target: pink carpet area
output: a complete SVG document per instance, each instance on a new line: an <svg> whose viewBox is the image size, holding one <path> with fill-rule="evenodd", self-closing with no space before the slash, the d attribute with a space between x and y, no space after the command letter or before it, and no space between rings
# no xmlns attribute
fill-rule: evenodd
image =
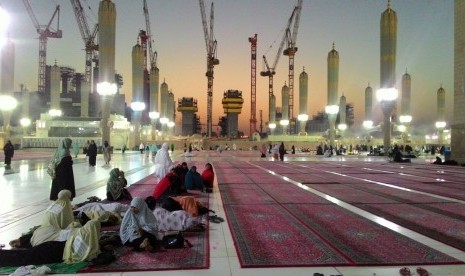
<svg viewBox="0 0 465 276"><path fill-rule="evenodd" d="M116 260L108 265L96 266L91 266L79 271L83 273L97 273L118 272L141 271L181 270L192 269L208 269L210 265L209 261L210 257L209 246L209 232L208 231L190 232L185 232L185 237L193 246L192 248L186 247L178 249L168 249L162 252L148 253L150 252L139 252L133 251L131 247L121 245L115 247ZM133 197L137 196L143 198L152 195L155 184L150 184L157 179L151 175L129 186L128 189ZM209 207L209 199L208 194L195 191L188 194L193 196L205 206ZM119 227L116 227L107 230L119 231ZM121 203L131 203L129 201Z"/></svg>

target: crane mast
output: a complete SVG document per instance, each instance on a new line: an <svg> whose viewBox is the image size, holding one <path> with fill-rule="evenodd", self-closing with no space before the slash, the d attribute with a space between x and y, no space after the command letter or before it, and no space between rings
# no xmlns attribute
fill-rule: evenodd
<svg viewBox="0 0 465 276"><path fill-rule="evenodd" d="M256 113L256 63L257 41L257 34L255 34L254 37L249 37L248 40L251 44L251 98L250 131L250 137L252 136L255 131L257 131L256 122L257 124Z"/></svg>
<svg viewBox="0 0 465 276"><path fill-rule="evenodd" d="M272 67L270 67L268 63L265 55L263 55L263 60L264 64L266 67L266 71L261 71L260 75L263 76L268 76L269 80L268 89L269 87L269 110L271 109L271 105L272 97L274 93L273 84L273 77L276 73L275 69L276 69L278 63L286 41L287 33L293 21L296 11L295 7L288 21L284 34L280 43L280 45L275 57ZM269 112L269 123L272 123L271 112Z"/></svg>
<svg viewBox="0 0 465 276"><path fill-rule="evenodd" d="M143 3L144 4L143 8L146 26L146 34L148 38L147 40L148 48L149 49L143 49L149 52L150 65L152 69L157 67L157 52L153 51L152 42L153 41L151 33L150 22L149 14L146 0L144 0ZM147 70L147 58L145 61L145 67ZM146 52L144 52L145 54L146 56Z"/></svg>
<svg viewBox="0 0 465 276"><path fill-rule="evenodd" d="M299 27L300 15L302 7L302 0L298 0L297 5L294 9L295 19L292 33L290 32L290 28L287 29L286 34L287 44L287 48L284 50L283 55L287 55L289 58L289 115L288 113L289 119L294 119L294 111L293 113L294 107L294 56L298 49L296 46L297 33Z"/></svg>
<svg viewBox="0 0 465 276"><path fill-rule="evenodd" d="M57 5L53 14L47 25L40 25L36 17L28 0L23 0L26 9L34 25L39 36L39 62L38 85L38 92L45 92L45 84L46 80L45 76L46 68L47 42L48 38L62 38L62 32L59 28L59 17L60 7L61 6ZM52 29L51 25L55 17L57 15L57 25L56 29Z"/></svg>
<svg viewBox="0 0 465 276"><path fill-rule="evenodd" d="M71 0L72 7L81 33L81 36L84 42L86 54L85 69L85 80L91 87L92 71L92 62L97 62L97 56L98 44L96 43L96 39L98 31L98 24L95 24L93 31L91 32L85 16L83 8L79 0Z"/></svg>
<svg viewBox="0 0 465 276"><path fill-rule="evenodd" d="M211 138L212 126L212 110L213 90L214 66L219 64L219 61L216 57L216 52L217 42L214 38L213 32L214 22L214 5L212 1L210 12L210 28L208 28L208 24L207 22L204 2L203 0L199 0L200 9L203 28L206 47L207 53L207 70L206 75L208 80L207 89L207 136Z"/></svg>

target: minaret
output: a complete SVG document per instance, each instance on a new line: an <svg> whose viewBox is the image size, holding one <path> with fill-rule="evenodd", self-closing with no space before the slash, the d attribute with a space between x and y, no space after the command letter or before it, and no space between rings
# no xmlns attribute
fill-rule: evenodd
<svg viewBox="0 0 465 276"><path fill-rule="evenodd" d="M339 122L338 129L342 131L346 130L347 129L346 116L346 104L347 106L346 99L346 98L343 94L340 98L339 108L340 106L339 115Z"/></svg>
<svg viewBox="0 0 465 276"><path fill-rule="evenodd" d="M270 112L269 116L270 122L269 121L270 135L276 127L276 97L273 93L273 95L269 95L269 112Z"/></svg>
<svg viewBox="0 0 465 276"><path fill-rule="evenodd" d="M368 129L372 127L373 125L372 109L373 103L373 90L369 83L365 90L365 119L363 123L363 126Z"/></svg>
<svg viewBox="0 0 465 276"><path fill-rule="evenodd" d="M407 73L407 69L406 71L402 78L401 105L401 111L399 119L402 124L406 124L410 123L412 119L410 106L411 102L411 76Z"/></svg>
<svg viewBox="0 0 465 276"><path fill-rule="evenodd" d="M168 96L169 92L168 89L168 85L165 81L161 84L160 89L160 118L167 118L168 120L168 111L167 113L168 107ZM162 122L163 120L159 121Z"/></svg>
<svg viewBox="0 0 465 276"><path fill-rule="evenodd" d="M13 41L12 41L9 36L3 48L0 44L1 52L1 78L0 95L12 97L10 99L14 101L15 105L9 105L13 110L16 106L17 102L13 100L14 83L15 57L15 46ZM10 125L11 111L6 111L6 110L2 112L3 118L3 130L5 133L5 140L9 139L10 135Z"/></svg>
<svg viewBox="0 0 465 276"><path fill-rule="evenodd" d="M99 61L98 80L101 85L98 87L102 87L102 83L105 83L105 86L108 91L97 91L104 94L102 101L102 119L101 123L102 135L102 143L107 140L111 146L109 120L111 107L114 93L116 93L115 76L115 46L116 24L116 9L114 3L110 0L102 0L99 5L98 17L99 33L98 31L99 47Z"/></svg>
<svg viewBox="0 0 465 276"><path fill-rule="evenodd" d="M134 134L135 135L134 140L135 145L140 145L140 127L142 111L145 109L145 105L143 97L144 77L144 53L140 44L136 44L132 50L132 93L133 99L131 105L133 112Z"/></svg>
<svg viewBox="0 0 465 276"><path fill-rule="evenodd" d="M383 12L381 16L380 31L380 67L380 88L392 88L396 87L396 77L395 73L396 65L396 55L397 33L397 16L395 11L391 9L391 5L390 0L388 0L387 9Z"/></svg>
<svg viewBox="0 0 465 276"><path fill-rule="evenodd" d="M300 123L300 132L304 133L306 132L305 127L306 123L308 120L308 112L307 108L308 104L308 75L305 71L305 67L304 67L302 72L299 77L299 114L297 118Z"/></svg>
<svg viewBox="0 0 465 276"><path fill-rule="evenodd" d="M150 104L149 111L152 112L160 112L159 105L159 69L156 67L152 67L150 70Z"/></svg>
<svg viewBox="0 0 465 276"><path fill-rule="evenodd" d="M241 112L242 106L244 101L242 97L242 92L237 90L227 90L224 94L222 101L224 112L227 117L227 132L229 138L236 138L238 135L238 116Z"/></svg>
<svg viewBox="0 0 465 276"><path fill-rule="evenodd" d="M454 87L453 110L453 120L451 124L451 154L450 158L460 163L465 163L465 138L464 132L465 126L465 109L463 108L465 105L465 53L464 49L465 45L465 21L463 20L465 17L465 1L455 0L454 7Z"/></svg>
<svg viewBox="0 0 465 276"><path fill-rule="evenodd" d="M115 44L116 22L116 11L115 4L110 0L102 0L99 5L98 18L99 30L98 34L99 44L99 82L104 82L115 83Z"/></svg>
<svg viewBox="0 0 465 276"><path fill-rule="evenodd" d="M327 85L328 89L327 94L327 105L325 110L328 115L329 124L330 128L330 144L334 149L335 143L335 124L338 112L339 112L338 99L338 85L339 63L339 54L335 49L335 45L333 42L332 50L328 53L327 62Z"/></svg>
<svg viewBox="0 0 465 276"><path fill-rule="evenodd" d="M438 130L438 143L440 146L443 145L443 131L446 125L445 116L445 91L443 87L441 86L437 91L437 120L435 125Z"/></svg>
<svg viewBox="0 0 465 276"><path fill-rule="evenodd" d="M61 115L60 104L60 80L61 75L60 68L57 64L56 60L55 63L51 68L50 93L50 110L49 114L53 116L59 116Z"/></svg>

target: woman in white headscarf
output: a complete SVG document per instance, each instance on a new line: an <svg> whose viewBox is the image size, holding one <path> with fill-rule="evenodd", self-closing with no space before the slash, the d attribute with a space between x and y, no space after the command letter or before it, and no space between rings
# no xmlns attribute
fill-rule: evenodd
<svg viewBox="0 0 465 276"><path fill-rule="evenodd" d="M50 197L50 200L58 200L58 194L60 191L65 189L71 191L71 201L75 196L75 186L73 170L73 161L71 156L70 151L72 144L72 140L69 138L64 138L60 143L55 153L54 158L57 162L55 168L55 177L52 181Z"/></svg>
<svg viewBox="0 0 465 276"><path fill-rule="evenodd" d="M153 251L158 245L156 235L158 231L157 222L153 214L143 199L139 197L136 197L131 200L130 209L125 214L120 229L120 236L121 240L124 245L132 246L135 251Z"/></svg>
<svg viewBox="0 0 465 276"><path fill-rule="evenodd" d="M168 149L169 149L168 143L164 143L161 148L161 149L157 151L154 161L155 165L155 171L154 173L156 177L160 180L166 176L169 172L173 164L173 163L169 155Z"/></svg>

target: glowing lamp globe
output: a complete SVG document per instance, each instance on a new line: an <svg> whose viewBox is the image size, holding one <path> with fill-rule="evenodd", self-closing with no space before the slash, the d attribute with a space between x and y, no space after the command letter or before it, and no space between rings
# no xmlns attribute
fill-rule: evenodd
<svg viewBox="0 0 465 276"><path fill-rule="evenodd" d="M132 102L130 105L130 106L132 110L137 112L138 111L143 111L145 108L145 104L146 103L142 102L136 101L138 102Z"/></svg>
<svg viewBox="0 0 465 276"><path fill-rule="evenodd" d="M1 95L0 98L0 110L5 111L10 111L16 108L18 103L17 104L17 100L14 97L6 95Z"/></svg>

